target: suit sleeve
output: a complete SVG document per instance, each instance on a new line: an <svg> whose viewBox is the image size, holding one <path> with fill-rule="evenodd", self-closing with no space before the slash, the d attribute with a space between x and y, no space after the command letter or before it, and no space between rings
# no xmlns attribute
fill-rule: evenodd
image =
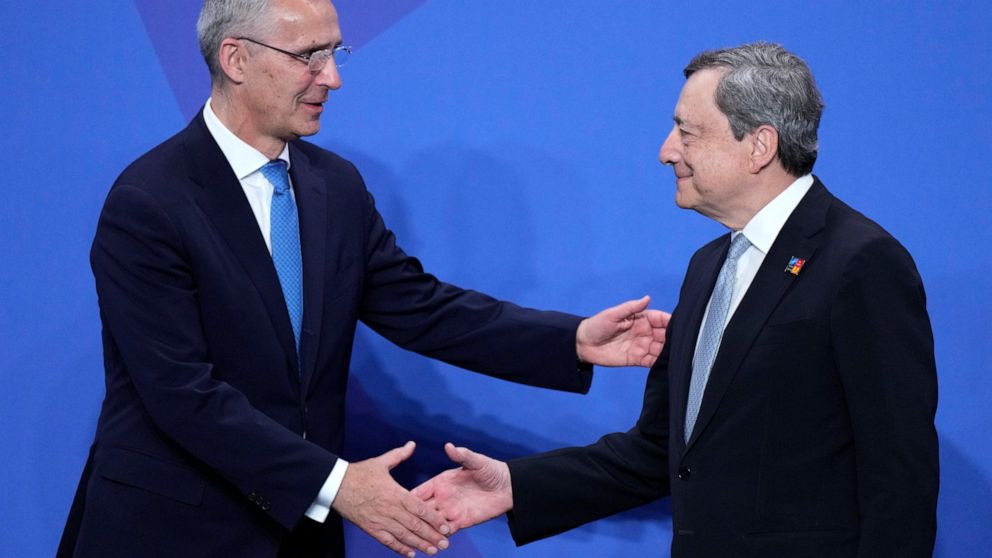
<svg viewBox="0 0 992 558"><path fill-rule="evenodd" d="M935 538L938 482L938 446L934 422L937 394L933 341L922 282L908 253L893 239L887 237L871 242L852 260L843 277L831 318L834 354L845 392L854 434L860 516L860 538L859 557L919 557L931 555Z"/></svg>
<svg viewBox="0 0 992 558"><path fill-rule="evenodd" d="M372 198L367 196L367 265L361 310L361 320L380 334L403 348L461 367L522 384L583 393L589 390L592 374L591 366L579 366L576 350L576 331L581 319L577 316L549 311L539 311L496 300L484 294L444 283L424 271L418 260L404 253L376 210Z"/></svg>
<svg viewBox="0 0 992 558"><path fill-rule="evenodd" d="M585 447L561 449L509 462L514 508L508 515L511 534L518 545L549 537L581 525L649 502L669 494L668 459L668 344L649 373L641 415L635 427L626 432L606 435L594 444Z"/></svg>
<svg viewBox="0 0 992 558"><path fill-rule="evenodd" d="M285 528L293 528L311 503L334 464L337 457L306 440L255 409L243 393L224 382L214 378L206 336L199 318L195 272L187 262L178 228L156 201L141 189L124 184L113 187L101 216L90 256L106 333L112 340L106 350L118 351L126 371L115 371L114 377L129 380L147 413L156 426L176 444L222 476Z"/></svg>

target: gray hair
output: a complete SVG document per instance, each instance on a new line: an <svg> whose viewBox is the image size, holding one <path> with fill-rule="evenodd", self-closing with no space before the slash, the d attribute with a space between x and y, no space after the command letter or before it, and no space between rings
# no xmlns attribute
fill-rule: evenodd
<svg viewBox="0 0 992 558"><path fill-rule="evenodd" d="M219 61L219 48L222 41L228 37L252 36L257 39L268 36L274 23L268 16L269 0L205 0L197 22L197 32L201 52L210 72L212 83L218 84L223 76Z"/></svg>
<svg viewBox="0 0 992 558"><path fill-rule="evenodd" d="M785 170L797 177L811 172L817 157L818 145L817 131L824 104L811 72L804 61L778 44L763 42L756 42L736 47L703 52L694 57L683 72L686 78L698 71L708 69L725 69L716 90L716 104L727 117L734 137L739 140L762 125L772 125L779 133L778 157Z"/></svg>

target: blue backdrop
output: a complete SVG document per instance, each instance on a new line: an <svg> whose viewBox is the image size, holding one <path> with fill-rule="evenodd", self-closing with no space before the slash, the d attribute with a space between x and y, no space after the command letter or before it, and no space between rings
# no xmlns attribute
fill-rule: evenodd
<svg viewBox="0 0 992 558"><path fill-rule="evenodd" d="M673 173L656 162L683 79L679 70L699 50L761 39L779 41L810 62L826 100L817 173L834 193L889 228L914 254L928 290L939 366L942 479L937 556L944 558L984 555L992 545L992 412L990 262L992 196L987 177L991 156L992 18L987 2L757 2L535 0L339 0L341 25L357 52L343 72L344 88L332 94L317 143L356 161L402 246L445 280L534 306L586 313L647 292L660 308L672 308L690 253L723 230L717 224L673 206ZM0 6L2 173L0 297L0 419L1 555L23 557L52 555L90 442L103 391L98 312L87 257L99 210L110 183L126 164L185 125L207 96L207 74L195 44L196 0L109 2L3 2ZM414 438L420 445L416 457L396 472L407 487L447 466L440 445L448 439L504 458L594 440L602 433L630 427L639 412L645 370L600 370L587 396L568 395L496 382L403 352L367 330L359 330L352 372L348 458L363 459ZM456 536L448 557L652 556L667 556L671 519L665 501L516 550L501 519ZM352 556L393 556L353 529L348 536Z"/></svg>

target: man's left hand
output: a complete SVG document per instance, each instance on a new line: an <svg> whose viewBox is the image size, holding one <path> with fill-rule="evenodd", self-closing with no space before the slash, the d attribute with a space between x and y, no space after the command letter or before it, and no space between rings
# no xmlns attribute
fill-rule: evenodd
<svg viewBox="0 0 992 558"><path fill-rule="evenodd" d="M646 309L650 301L649 295L637 300L632 300L604 310L582 321L577 329L576 340L577 354L582 361L603 366L636 366L651 367L660 354L664 345L666 328L671 314L658 310Z"/></svg>

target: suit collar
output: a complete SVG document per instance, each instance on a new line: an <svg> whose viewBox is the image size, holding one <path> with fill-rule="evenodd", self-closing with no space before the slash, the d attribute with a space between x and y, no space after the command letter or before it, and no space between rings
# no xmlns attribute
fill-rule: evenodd
<svg viewBox="0 0 992 558"><path fill-rule="evenodd" d="M820 232L825 226L827 213L832 197L819 180L815 177L812 186L786 221L725 330L718 354L712 368L691 438L687 442L687 450L700 437L715 413L753 342L783 297L801 277L785 270L793 257L808 261L812 259L821 242ZM719 249L710 250L697 276L704 279L705 289L696 289L687 328L681 342L683 350L679 369L683 390L679 391L678 425L684 424L687 389L692 366L691 360L705 307L728 248L730 235L725 235L717 245Z"/></svg>

